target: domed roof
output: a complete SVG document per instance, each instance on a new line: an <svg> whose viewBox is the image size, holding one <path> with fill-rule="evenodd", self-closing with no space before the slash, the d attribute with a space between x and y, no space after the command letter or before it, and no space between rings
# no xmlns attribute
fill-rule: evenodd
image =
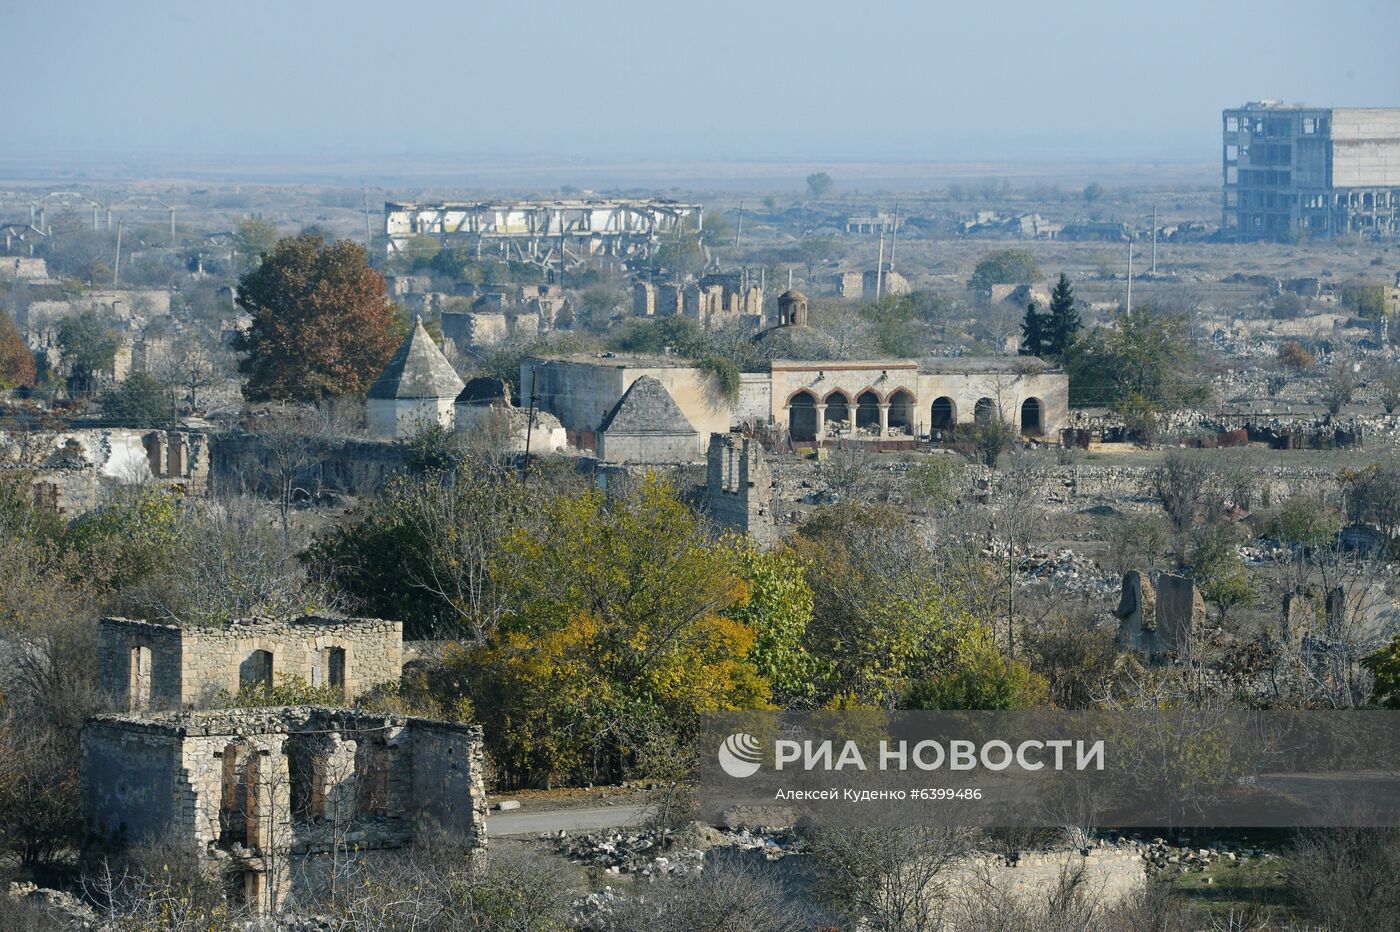
<svg viewBox="0 0 1400 932"><path fill-rule="evenodd" d="M789 289L779 296L779 301L807 301L806 295L799 291L794 289Z"/></svg>

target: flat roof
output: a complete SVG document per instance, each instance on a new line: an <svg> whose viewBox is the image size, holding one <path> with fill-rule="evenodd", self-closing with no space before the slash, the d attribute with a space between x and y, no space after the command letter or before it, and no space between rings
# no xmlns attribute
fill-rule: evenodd
<svg viewBox="0 0 1400 932"><path fill-rule="evenodd" d="M615 368L696 368L696 362L681 356L660 354L609 353L579 353L556 355L528 355L526 359L544 363L559 362L574 364L583 364Z"/></svg>

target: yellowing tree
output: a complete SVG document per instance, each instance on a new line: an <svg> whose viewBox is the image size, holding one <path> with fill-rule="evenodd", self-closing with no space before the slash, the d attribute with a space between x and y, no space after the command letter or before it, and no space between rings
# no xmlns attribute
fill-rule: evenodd
<svg viewBox="0 0 1400 932"><path fill-rule="evenodd" d="M749 658L756 639L751 626L727 614L747 604L751 595L732 549L709 538L700 522L665 483L649 478L628 493L612 500L597 490L554 498L537 528L516 531L507 544L507 559L496 573L513 606L481 648L459 650L449 664L463 673L504 783L545 785L563 779L617 779L647 767L649 760L679 761L700 712L765 707L770 689Z"/></svg>

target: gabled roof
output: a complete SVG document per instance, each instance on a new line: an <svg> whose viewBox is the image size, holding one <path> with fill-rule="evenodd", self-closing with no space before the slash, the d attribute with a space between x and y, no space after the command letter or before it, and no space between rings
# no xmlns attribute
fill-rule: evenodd
<svg viewBox="0 0 1400 932"><path fill-rule="evenodd" d="M599 432L623 434L651 433L670 434L684 433L697 434L695 429L662 384L652 376L642 376L633 382L601 424Z"/></svg>
<svg viewBox="0 0 1400 932"><path fill-rule="evenodd" d="M420 319L416 318L408 336L370 388L367 396L372 399L396 399L455 398L464 388L463 382L423 327Z"/></svg>

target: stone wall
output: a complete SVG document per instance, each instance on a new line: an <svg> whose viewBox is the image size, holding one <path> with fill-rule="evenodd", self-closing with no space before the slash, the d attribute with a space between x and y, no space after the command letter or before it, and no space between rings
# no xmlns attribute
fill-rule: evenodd
<svg viewBox="0 0 1400 932"><path fill-rule="evenodd" d="M712 434L707 455L707 503L711 518L720 527L748 534L764 545L776 542L777 536L772 510L773 476L764 459L761 446L757 441L737 437L731 434Z"/></svg>
<svg viewBox="0 0 1400 932"><path fill-rule="evenodd" d="M295 463L295 486L311 497L325 492L355 494L380 488L395 473L405 469L410 451L405 444L389 440L333 439L310 436L298 438L270 438L256 434L240 432L214 435L210 438L209 483L218 490L276 496L283 463Z"/></svg>
<svg viewBox="0 0 1400 932"><path fill-rule="evenodd" d="M142 715L103 715L90 720L83 732L83 801L88 824L97 833L130 844L165 836L209 853L209 866L242 872L247 899L263 912L276 906L288 892L311 889L327 875L327 855L391 850L410 843L421 830L443 828L472 849L485 848L485 803L481 727L321 707L280 707Z"/></svg>
<svg viewBox="0 0 1400 932"><path fill-rule="evenodd" d="M395 682L401 677L403 661L402 624L392 620L304 616L290 620L248 619L217 627L179 627L119 618L104 618L99 626L98 687L116 706L127 710L197 708L211 703L220 693L237 694L241 682L258 679L256 651L270 653L273 684L280 685L284 676L295 676L312 685L331 685L341 677L346 703L379 683Z"/></svg>

